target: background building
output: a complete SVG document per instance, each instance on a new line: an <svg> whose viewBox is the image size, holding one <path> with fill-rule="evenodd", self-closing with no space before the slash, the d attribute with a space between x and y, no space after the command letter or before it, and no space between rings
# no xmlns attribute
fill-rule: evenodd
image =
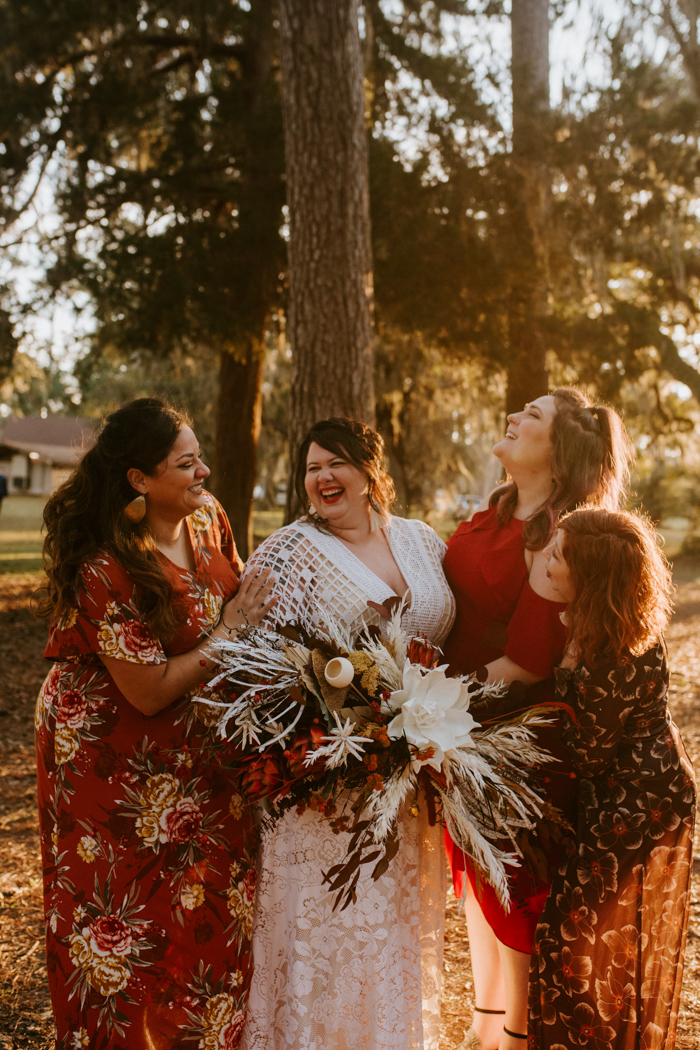
<svg viewBox="0 0 700 1050"><path fill-rule="evenodd" d="M81 418L55 416L44 418L38 417L8 418L0 435L0 471L7 477L9 494L28 493L34 495L48 495L58 487L78 462L94 440L94 432L91 422Z"/></svg>

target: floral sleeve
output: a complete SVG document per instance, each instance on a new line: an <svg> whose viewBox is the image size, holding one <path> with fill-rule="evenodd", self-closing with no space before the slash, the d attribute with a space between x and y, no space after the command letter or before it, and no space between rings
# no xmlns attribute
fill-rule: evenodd
<svg viewBox="0 0 700 1050"><path fill-rule="evenodd" d="M145 665L161 664L167 659L162 646L139 613L137 587L119 564L103 551L84 564L81 574L81 584L76 599L76 606L58 621L52 623L45 657L66 660L90 653Z"/></svg>
<svg viewBox="0 0 700 1050"><path fill-rule="evenodd" d="M583 776L589 777L602 775L615 761L627 720L634 707L638 676L653 674L653 668L639 668L634 660L620 666L608 663L592 670L582 663L572 672L556 669L557 698L571 705L577 718L574 723L567 715L563 735L575 766Z"/></svg>
<svg viewBox="0 0 700 1050"><path fill-rule="evenodd" d="M223 554L232 565L238 576L240 576L243 570L243 563L239 555L236 547L232 529L227 515L220 503L211 496L212 514L215 519L219 529L221 550Z"/></svg>

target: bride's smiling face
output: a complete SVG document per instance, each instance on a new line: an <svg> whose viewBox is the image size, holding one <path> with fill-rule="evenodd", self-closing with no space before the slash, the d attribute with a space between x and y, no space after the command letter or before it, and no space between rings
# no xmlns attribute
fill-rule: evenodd
<svg viewBox="0 0 700 1050"><path fill-rule="evenodd" d="M319 515L331 523L338 521L348 515L365 509L369 506L368 495L368 479L366 474L344 457L328 451L315 442L311 443L307 456L305 482L305 489L310 502Z"/></svg>

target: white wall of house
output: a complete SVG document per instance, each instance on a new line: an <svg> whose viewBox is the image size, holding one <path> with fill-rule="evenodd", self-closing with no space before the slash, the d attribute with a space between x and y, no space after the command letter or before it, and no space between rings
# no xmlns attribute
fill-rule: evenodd
<svg viewBox="0 0 700 1050"><path fill-rule="evenodd" d="M30 483L29 492L33 495L46 495L50 494L52 487L52 467L49 461L42 459L30 459Z"/></svg>
<svg viewBox="0 0 700 1050"><path fill-rule="evenodd" d="M22 453L16 453L12 458L10 465L10 492L26 491L29 481L30 476L29 469L29 457Z"/></svg>

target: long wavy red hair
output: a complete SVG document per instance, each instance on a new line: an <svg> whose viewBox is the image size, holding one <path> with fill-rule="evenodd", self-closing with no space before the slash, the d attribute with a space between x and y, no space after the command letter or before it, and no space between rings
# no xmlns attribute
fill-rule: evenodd
<svg viewBox="0 0 700 1050"><path fill-rule="evenodd" d="M570 572L575 596L567 611L571 645L578 658L593 667L604 660L613 659L620 663L630 655L640 655L662 638L672 611L672 584L670 567L659 546L657 535L651 522L635 513L616 512L593 508L584 508L572 512L558 523L563 534L561 549Z"/></svg>

